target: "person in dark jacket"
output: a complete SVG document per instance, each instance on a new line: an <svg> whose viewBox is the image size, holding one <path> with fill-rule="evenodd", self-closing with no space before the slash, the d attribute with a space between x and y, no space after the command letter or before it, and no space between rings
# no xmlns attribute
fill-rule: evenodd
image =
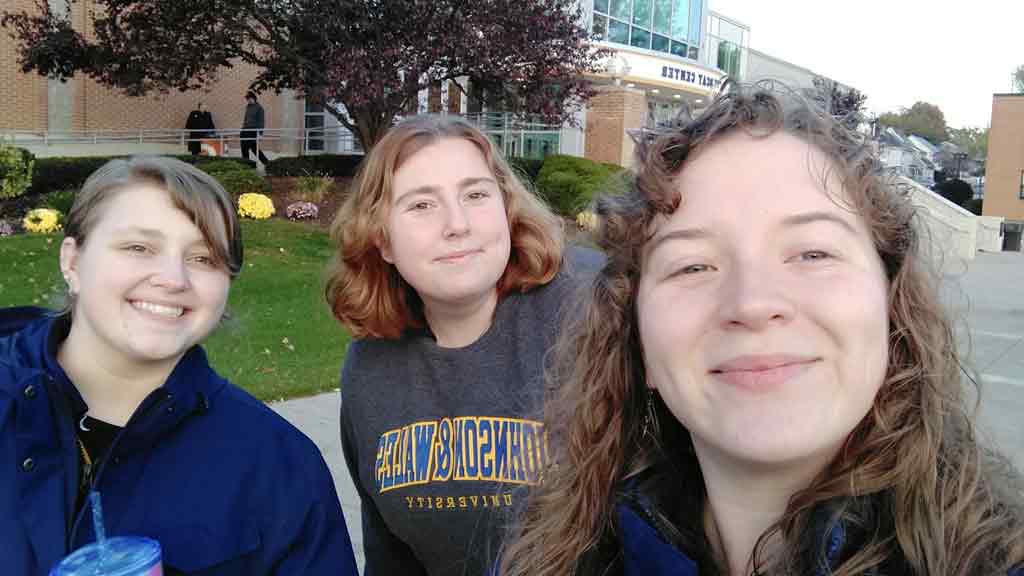
<svg viewBox="0 0 1024 576"><path fill-rule="evenodd" d="M190 112L186 122L185 128L188 132L188 150L193 155L199 155L201 148L201 140L212 136L215 129L214 121L210 112L204 109L202 102L198 102L196 109Z"/></svg>
<svg viewBox="0 0 1024 576"><path fill-rule="evenodd" d="M775 83L728 85L699 117L656 133L640 132L635 180L626 192L598 199L599 243L608 257L587 298L581 322L564 334L553 374L563 393L545 421L552 441L552 461L502 554L502 576L691 575L960 576L1020 574L1024 563L1024 493L1020 473L978 439L951 322L942 306L910 198L889 179L863 136Z"/></svg>
<svg viewBox="0 0 1024 576"><path fill-rule="evenodd" d="M230 198L214 179L191 166L171 158L138 157L106 163L86 181L68 215L59 257L70 305L58 313L23 307L0 311L0 556L5 574L44 575L67 554L95 540L86 502L89 491L101 493L108 536L146 536L160 542L165 574L256 575L286 574L357 575L354 557L332 478L316 445L283 418L214 372L199 344L221 322L231 282L243 268L240 230Z"/></svg>
<svg viewBox="0 0 1024 576"><path fill-rule="evenodd" d="M258 103L256 94L249 91L246 95L247 104L245 109L242 130L240 135L242 156L248 161L250 152L256 153L260 162L265 165L269 161L258 144L258 139L265 127L265 115L263 107Z"/></svg>

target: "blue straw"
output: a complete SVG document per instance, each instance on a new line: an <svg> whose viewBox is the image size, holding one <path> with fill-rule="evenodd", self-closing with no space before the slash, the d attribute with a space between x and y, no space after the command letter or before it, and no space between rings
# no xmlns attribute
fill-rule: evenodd
<svg viewBox="0 0 1024 576"><path fill-rule="evenodd" d="M103 514L100 494L94 490L89 493L89 498L92 510L93 526L97 541L102 550L106 548L106 537L103 519Z"/></svg>

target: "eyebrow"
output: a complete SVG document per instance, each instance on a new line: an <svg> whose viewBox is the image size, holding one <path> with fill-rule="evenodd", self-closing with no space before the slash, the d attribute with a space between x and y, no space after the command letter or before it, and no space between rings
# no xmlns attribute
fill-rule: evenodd
<svg viewBox="0 0 1024 576"><path fill-rule="evenodd" d="M116 229L112 232L116 236L121 236L134 234L138 234L153 240L161 240L166 237L164 233L157 229L147 228L136 226L128 226ZM205 239L201 236L189 244L189 246L202 245L209 247Z"/></svg>
<svg viewBox="0 0 1024 576"><path fill-rule="evenodd" d="M710 238L713 234L708 230L704 228L686 228L672 230L658 235L650 241L644 252L645 257L649 256L659 247L665 243L674 240L684 240L703 239Z"/></svg>
<svg viewBox="0 0 1024 576"><path fill-rule="evenodd" d="M157 229L145 228L137 226L128 226L120 228L114 230L114 234L118 235L139 234L151 238L161 238L165 235Z"/></svg>
<svg viewBox="0 0 1024 576"><path fill-rule="evenodd" d="M789 215L782 220L782 226L792 228L818 222L830 222L838 225L853 235L857 235L856 228L840 216L828 212L818 211ZM712 237L713 233L706 229L698 227L672 230L659 235L652 239L645 250L645 257L651 254L664 243L674 240L687 240L704 239Z"/></svg>
<svg viewBox="0 0 1024 576"><path fill-rule="evenodd" d="M814 211L789 216L783 219L782 224L788 227L792 227L804 225L817 222L831 222L838 225L843 228L851 234L856 236L857 232L853 225L843 218L835 214L821 211Z"/></svg>
<svg viewBox="0 0 1024 576"><path fill-rule="evenodd" d="M422 194L437 194L440 190L440 186L424 185L408 190L395 198L393 205L399 204L402 200L408 196L412 196ZM467 177L458 182L457 187L460 191L481 183L489 183L497 186L497 182L491 177Z"/></svg>

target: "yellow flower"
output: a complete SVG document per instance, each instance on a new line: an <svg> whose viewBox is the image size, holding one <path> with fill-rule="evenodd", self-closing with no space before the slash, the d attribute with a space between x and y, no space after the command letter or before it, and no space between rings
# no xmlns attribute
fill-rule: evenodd
<svg viewBox="0 0 1024 576"><path fill-rule="evenodd" d="M260 220L269 218L275 213L275 209L272 200L266 195L254 193L247 193L240 195L238 203L238 212L239 216Z"/></svg>
<svg viewBox="0 0 1024 576"><path fill-rule="evenodd" d="M47 234L56 232L62 229L60 221L62 215L57 210L46 208L38 208L28 212L23 220L23 225L26 231L33 233Z"/></svg>
<svg viewBox="0 0 1024 576"><path fill-rule="evenodd" d="M588 212L582 212L577 215L576 220L577 225L580 230L591 232L597 229L599 221L598 217L595 213L587 211Z"/></svg>

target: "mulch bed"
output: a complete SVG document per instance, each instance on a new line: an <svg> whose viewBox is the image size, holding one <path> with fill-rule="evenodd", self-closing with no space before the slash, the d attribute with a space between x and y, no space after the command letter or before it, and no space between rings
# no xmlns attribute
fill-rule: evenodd
<svg viewBox="0 0 1024 576"><path fill-rule="evenodd" d="M325 195L322 201L317 203L318 211L318 219L304 221L324 229L328 229L332 222L335 214L347 195L348 189L351 182L351 178L335 178L335 183L331 192ZM274 204L276 217L286 218L286 206L303 199L295 191L296 178L276 177L271 177L267 179L272 189L268 194Z"/></svg>

